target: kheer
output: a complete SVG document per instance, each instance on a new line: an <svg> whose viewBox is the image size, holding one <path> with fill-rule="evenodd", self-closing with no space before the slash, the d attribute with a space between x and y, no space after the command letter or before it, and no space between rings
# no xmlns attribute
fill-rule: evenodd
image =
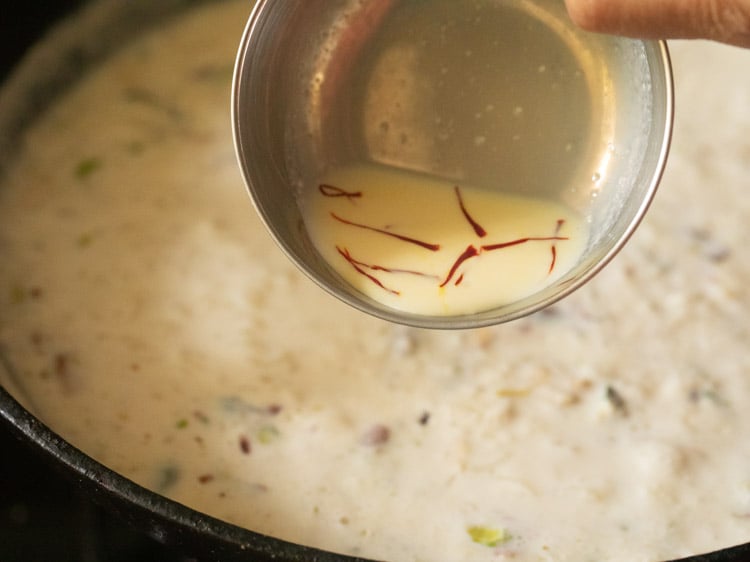
<svg viewBox="0 0 750 562"><path fill-rule="evenodd" d="M430 332L388 324L354 311L316 288L273 246L246 197L231 145L227 97L234 53L248 9L247 1L207 5L131 44L88 75L27 130L18 159L5 171L0 188L0 345L16 376L0 368L0 380L49 426L90 455L142 485L218 518L295 542L392 562L521 561L654 561L714 549L750 540L750 269L745 240L750 239L749 150L750 52L703 44L674 44L681 112L670 169L651 212L627 248L590 284L545 312L497 328L457 332Z"/></svg>

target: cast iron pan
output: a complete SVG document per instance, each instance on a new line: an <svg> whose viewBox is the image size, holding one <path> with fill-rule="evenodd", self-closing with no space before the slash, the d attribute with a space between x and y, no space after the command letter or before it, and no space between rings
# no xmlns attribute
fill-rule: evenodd
<svg viewBox="0 0 750 562"><path fill-rule="evenodd" d="M0 421L36 454L39 463L49 464L65 476L82 496L92 500L133 528L179 550L196 561L235 562L369 562L364 559L341 556L267 537L218 520L195 511L143 488L105 467L68 443L20 405L4 388L0 387ZM2 30L3 46L0 50L0 80L3 85L15 66L35 43L57 22L81 6L85 0L58 0L54 3L42 0L9 3L3 7ZM750 560L750 543L715 552L683 559L679 562L737 562ZM70 64L84 68L91 58L105 54L82 50ZM31 111L43 109L44 100L31 100ZM12 145L12 139L5 138L0 147ZM188 4L191 0L168 0L174 3ZM9 371L13 366L3 363L0 367ZM14 462L4 456L2 462Z"/></svg>

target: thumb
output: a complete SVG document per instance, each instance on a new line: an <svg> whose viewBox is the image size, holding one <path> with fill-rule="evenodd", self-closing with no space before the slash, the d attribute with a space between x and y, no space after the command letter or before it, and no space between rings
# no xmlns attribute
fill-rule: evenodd
<svg viewBox="0 0 750 562"><path fill-rule="evenodd" d="M698 38L709 39L739 46L750 47L750 0L565 0L570 16L576 24L587 30L643 38Z"/></svg>

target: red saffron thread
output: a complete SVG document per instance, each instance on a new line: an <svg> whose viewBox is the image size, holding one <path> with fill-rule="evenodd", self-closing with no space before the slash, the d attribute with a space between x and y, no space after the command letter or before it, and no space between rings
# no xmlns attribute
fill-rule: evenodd
<svg viewBox="0 0 750 562"><path fill-rule="evenodd" d="M548 271L548 275L551 274L555 267L557 259L557 251L556 244L553 242L551 245L551 259L550 266ZM556 237L557 236L565 222L565 219L558 219L557 221L556 228L554 233Z"/></svg>
<svg viewBox="0 0 750 562"><path fill-rule="evenodd" d="M456 273L459 267L467 260L480 255L483 251L490 251L502 249L530 242L539 241L551 241L568 240L569 238L555 235L547 237L527 237L500 243L483 245L478 249L472 245L468 246L453 264L448 274L439 287L443 287L448 284ZM459 285L463 280L463 275L461 275L454 285ZM556 249L552 254L556 256Z"/></svg>
<svg viewBox="0 0 750 562"><path fill-rule="evenodd" d="M469 223L472 227L477 236L482 237L486 236L487 234L486 230L480 225L475 221L466 208L458 184L454 188L458 201L461 210L464 216Z"/></svg>
<svg viewBox="0 0 750 562"><path fill-rule="evenodd" d="M341 188L328 184L319 184L319 190L321 194L327 197L344 197L350 200L362 197L362 191L353 192L347 191Z"/></svg>
<svg viewBox="0 0 750 562"><path fill-rule="evenodd" d="M551 245L551 259L550 266L548 271L548 275L551 274L554 269L556 263L557 257L557 250L555 244Z"/></svg>
<svg viewBox="0 0 750 562"><path fill-rule="evenodd" d="M425 273L420 271L396 268L390 268L383 266L374 264L370 264L354 259L348 251L347 252L351 259L350 261L357 265L361 266L361 267L375 271L380 271L388 273L403 274L409 274L424 277L432 278L438 280L441 278L436 275Z"/></svg>
<svg viewBox="0 0 750 562"><path fill-rule="evenodd" d="M338 252L356 271L369 279L384 290L395 295L400 295L400 292L387 287L376 277L366 272L350 254L348 249L335 246Z"/></svg>
<svg viewBox="0 0 750 562"><path fill-rule="evenodd" d="M432 244L382 229L363 224L353 222L340 217L331 211L331 216L336 220L344 224L375 232L396 238L405 242L411 243L432 251L437 251L441 248L439 244Z"/></svg>
<svg viewBox="0 0 750 562"><path fill-rule="evenodd" d="M448 284L460 266L467 260L479 255L480 251L475 247L473 245L469 245L460 256L456 259L444 281L440 285L441 288Z"/></svg>
<svg viewBox="0 0 750 562"><path fill-rule="evenodd" d="M553 241L568 240L568 237L554 236L550 236L546 237L527 237L501 243L480 246L482 251L491 251L499 249L503 249L509 247L535 241Z"/></svg>

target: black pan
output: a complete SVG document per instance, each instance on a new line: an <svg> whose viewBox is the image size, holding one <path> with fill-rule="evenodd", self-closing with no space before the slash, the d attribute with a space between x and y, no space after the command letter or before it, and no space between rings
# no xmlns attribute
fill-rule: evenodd
<svg viewBox="0 0 750 562"><path fill-rule="evenodd" d="M38 463L51 466L67 479L79 494L94 501L105 510L136 530L184 553L185 558L198 561L307 562L367 562L363 559L333 554L293 544L255 533L202 514L145 489L102 465L68 443L28 411L4 388L0 385L0 422L30 450ZM81 0L28 0L3 6L2 28L3 46L0 50L0 79L3 87L16 77L15 67L56 23L73 13L85 2ZM81 37L79 47L60 54L60 63L45 84L40 84L29 98L23 113L15 117L7 135L0 139L0 163L7 158L12 158L13 137L62 89L84 71L94 61L127 37L125 21L117 30L109 30L107 45L98 45L89 37ZM750 560L750 543L715 552L684 559L680 562L735 562ZM192 0L159 0L152 12L155 21L178 6L190 4ZM0 349L0 368L5 370L6 379L12 380L14 373ZM12 463L3 450L2 463ZM143 14L132 13L134 20Z"/></svg>

